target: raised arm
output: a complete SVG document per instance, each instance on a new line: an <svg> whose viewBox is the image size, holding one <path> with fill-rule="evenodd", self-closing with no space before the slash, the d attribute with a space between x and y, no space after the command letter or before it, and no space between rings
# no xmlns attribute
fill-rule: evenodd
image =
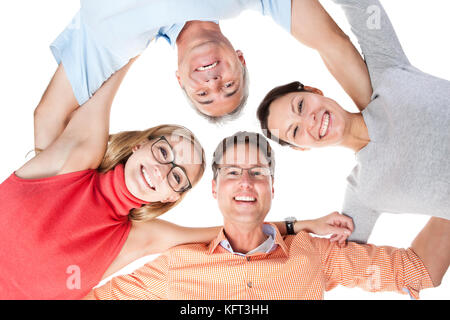
<svg viewBox="0 0 450 320"><path fill-rule="evenodd" d="M332 0L341 6L345 13L350 24L352 31L357 38L369 70L373 86L379 79L384 70L393 67L398 67L405 66L410 64L403 50L391 23L381 3L377 0Z"/></svg>
<svg viewBox="0 0 450 320"><path fill-rule="evenodd" d="M57 69L34 112L34 141L36 152L44 150L49 146L61 135L68 123L71 115L78 107L78 103L73 93L72 88L65 72L63 65L61 63Z"/></svg>
<svg viewBox="0 0 450 320"><path fill-rule="evenodd" d="M427 224L415 239L413 242L411 247L414 252L420 257L427 269L433 282L434 286L440 285L443 277L448 269L450 264L450 221L445 219L432 217Z"/></svg>
<svg viewBox="0 0 450 320"><path fill-rule="evenodd" d="M292 0L291 34L300 42L318 51L327 67L331 73L354 102L361 111L369 104L372 93L372 88L367 68L361 56L348 37L337 25L324 9L318 0Z"/></svg>
<svg viewBox="0 0 450 320"><path fill-rule="evenodd" d="M28 179L48 177L60 174L90 169L96 169L103 158L106 149L109 132L109 118L111 105L114 97L127 71L134 60L131 60L128 64L117 72L106 82L102 86L93 97L80 108L73 112L69 122L60 135L43 151L15 172L19 177Z"/></svg>

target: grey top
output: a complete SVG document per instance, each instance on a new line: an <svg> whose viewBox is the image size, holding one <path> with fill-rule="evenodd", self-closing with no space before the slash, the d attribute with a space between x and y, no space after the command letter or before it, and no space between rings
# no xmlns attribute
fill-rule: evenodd
<svg viewBox="0 0 450 320"><path fill-rule="evenodd" d="M374 92L371 101L362 114L369 131L370 143L356 154L357 164L347 179L348 183L342 212L352 217L355 225L355 230L349 240L366 243L377 219L382 212L397 213L414 213L440 217L450 219L450 82L422 72L410 64L403 51L386 13L378 0L332 0L342 6L361 47L369 71Z"/></svg>

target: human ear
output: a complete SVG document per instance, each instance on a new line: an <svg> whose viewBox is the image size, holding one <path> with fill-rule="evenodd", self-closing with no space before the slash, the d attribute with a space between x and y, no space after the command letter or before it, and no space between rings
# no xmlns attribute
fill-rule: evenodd
<svg viewBox="0 0 450 320"><path fill-rule="evenodd" d="M323 92L319 89L312 87L308 86L304 86L304 90L308 91L309 92L323 96L324 96Z"/></svg>
<svg viewBox="0 0 450 320"><path fill-rule="evenodd" d="M180 196L177 192L177 194L172 195L165 199L161 200L162 203L166 203L173 202L177 201L180 197Z"/></svg>
<svg viewBox="0 0 450 320"><path fill-rule="evenodd" d="M178 70L175 72L175 73L177 80L181 88L183 88L183 86L181 80L180 74Z"/></svg>
<svg viewBox="0 0 450 320"><path fill-rule="evenodd" d="M236 52L240 61L244 67L246 64L246 62L242 51L240 50L236 50Z"/></svg>
<svg viewBox="0 0 450 320"><path fill-rule="evenodd" d="M216 198L217 200L217 192L216 190L217 184L215 179L213 179L212 182L212 194L215 200Z"/></svg>
<svg viewBox="0 0 450 320"><path fill-rule="evenodd" d="M272 200L274 197L274 185L273 187L274 183L274 178L272 178Z"/></svg>
<svg viewBox="0 0 450 320"><path fill-rule="evenodd" d="M139 145L136 145L132 147L132 151L133 153L140 149L142 145L141 144L137 144Z"/></svg>
<svg viewBox="0 0 450 320"><path fill-rule="evenodd" d="M312 149L310 148L300 147L292 145L290 145L291 148L295 150L302 151L308 151Z"/></svg>

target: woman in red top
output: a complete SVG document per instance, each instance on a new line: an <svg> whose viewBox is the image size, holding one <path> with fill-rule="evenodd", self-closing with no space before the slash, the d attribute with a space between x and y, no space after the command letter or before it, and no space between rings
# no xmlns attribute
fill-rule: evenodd
<svg viewBox="0 0 450 320"><path fill-rule="evenodd" d="M0 255L0 299L77 299L83 297L102 279L114 273L138 258L163 251L178 244L193 242L208 242L216 236L218 228L187 228L154 218L174 207L201 178L205 165L203 149L192 133L182 126L164 125L142 131L124 132L109 136L109 118L113 97L134 59L105 82L89 101L79 108L62 65L57 70L35 112L35 146L38 153L0 185L0 212L2 219L0 226L0 240L3 245ZM335 233L334 240L343 242L351 230L351 221L346 217L334 213L323 218L307 222L296 222L295 231L306 229L319 234ZM279 229L283 230L284 224L278 222Z"/></svg>
<svg viewBox="0 0 450 320"><path fill-rule="evenodd" d="M143 131L123 132L109 137L109 116L113 98L132 61L112 76L88 102L79 109L61 64L57 70L35 113L35 147L42 150L0 185L0 212L3 222L0 226L0 239L3 245L0 255L0 299L73 299L82 297L103 278L113 273L137 258L160 251L179 243L210 240L214 235L215 228L198 230L186 228L172 236L177 226L158 220L147 221L165 212L180 202L188 190L197 183L203 174L205 165L203 149L192 133L182 126L164 125Z"/></svg>

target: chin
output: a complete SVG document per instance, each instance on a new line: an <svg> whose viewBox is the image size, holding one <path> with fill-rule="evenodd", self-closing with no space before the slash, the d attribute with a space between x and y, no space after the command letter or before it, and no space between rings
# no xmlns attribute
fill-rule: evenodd
<svg viewBox="0 0 450 320"><path fill-rule="evenodd" d="M146 201L145 197L140 193L138 188L129 187L131 188L129 188L127 187L130 193L135 197L142 200Z"/></svg>
<svg viewBox="0 0 450 320"><path fill-rule="evenodd" d="M259 210L250 210L252 211L246 210L239 210L239 208L237 208L235 209L236 217L237 219L243 222L251 222L255 220L256 218L260 216Z"/></svg>

